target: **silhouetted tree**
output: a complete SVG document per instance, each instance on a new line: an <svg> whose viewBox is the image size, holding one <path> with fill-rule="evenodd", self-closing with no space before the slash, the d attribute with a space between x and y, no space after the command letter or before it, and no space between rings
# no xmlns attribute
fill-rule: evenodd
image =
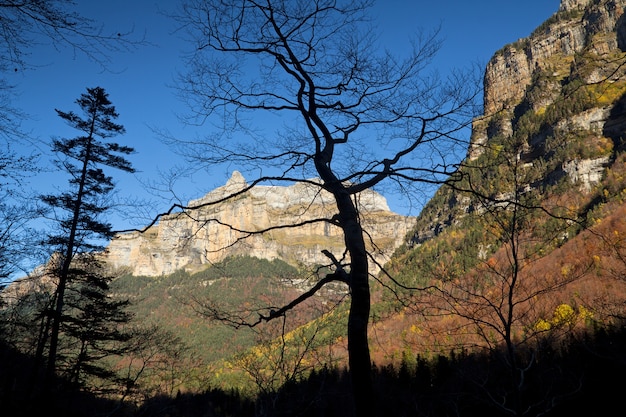
<svg viewBox="0 0 626 417"><path fill-rule="evenodd" d="M0 289L4 288L4 284L9 282L14 274L23 270L24 266L21 264L25 257L25 253L33 254L33 248L35 245L34 233L29 227L29 223L38 213L36 207L30 207L22 203L20 199L16 199L11 189L0 189Z"/></svg>
<svg viewBox="0 0 626 417"><path fill-rule="evenodd" d="M174 142L181 152L188 157L195 169L228 163L254 172L256 179L242 190L224 197L221 201L236 197L262 182L299 182L314 190L312 194L330 193L336 205L335 216L315 220L343 230L345 254L326 253L333 272L323 275L300 297L285 306L260 313L259 320L237 324L254 325L280 317L330 283L337 282L347 286L351 298L347 332L350 368L357 416L375 413L368 336L370 309L370 257L367 244L368 235L362 224L359 192L377 187L398 187L412 191L446 179L466 146L459 133L467 127L476 110L474 100L481 85L468 74L454 73L445 80L424 71L441 46L436 33L418 36L406 59L401 60L388 51L383 53L367 15L372 1L299 1L269 0L261 2L238 0L215 2L184 0L178 19L195 40L187 72L181 79L180 92L189 102L193 122L201 123L213 117L222 119L210 128L217 133L200 140ZM235 225L226 225L243 238L262 231L239 230ZM262 131L268 124L288 126L277 132ZM170 211L180 208L193 218L196 207L175 206ZM271 228L293 228L301 224L281 224Z"/></svg>
<svg viewBox="0 0 626 417"><path fill-rule="evenodd" d="M57 365L70 383L78 387L86 386L86 377L97 377L100 381L117 380L117 373L107 364L103 363L102 359L125 354L130 347L127 343L131 335L123 326L131 321L133 315L125 309L130 303L126 300L117 300L111 296L109 286L111 277L107 276L103 267L93 253L79 255L81 259L75 259L74 263L81 264L78 276L73 277L67 288L65 306L60 331L68 347L64 353L58 352L57 362L62 361L64 366Z"/></svg>
<svg viewBox="0 0 626 417"><path fill-rule="evenodd" d="M100 24L78 13L76 2L68 0L11 0L0 2L0 233L0 281L18 270L27 270L34 265L22 265L22 261L36 262L42 260L34 256L36 245L27 224L39 214L28 191L27 177L37 172L37 154L31 146L32 151L23 152L16 144L25 143L27 147L32 139L22 128L21 122L29 117L24 110L14 106L14 86L7 75L26 70L36 70L42 63L36 61L37 56L30 53L33 47L46 44L57 50L68 48L73 50L76 54L85 56L105 69L112 63L112 54L131 51L143 42L127 31L121 32L117 29L108 33Z"/></svg>
<svg viewBox="0 0 626 417"><path fill-rule="evenodd" d="M125 133L124 127L113 122L118 116L103 87L87 89L76 102L83 114L56 110L58 115L72 127L80 131L82 135L69 139L53 139L52 148L59 156L56 161L59 168L69 174L69 190L55 195L43 195L42 199L50 208L59 229L48 237L47 244L56 250L51 262L50 272L56 279L53 310L50 315L50 336L47 371L49 377L55 370L62 322L68 322L69 318L66 314L66 290L71 286L79 291L71 306L81 314L72 318L76 326L72 331L81 338L87 337L94 341L103 337L83 334L92 324L97 327L103 324L100 320L119 320L117 310L122 304L108 302L105 295L107 280L101 273L99 264L94 257L95 253L103 250L103 243L112 236L111 225L102 218L109 208L107 198L114 189L113 179L104 173L102 166L118 169L127 172L135 172L130 163L124 156L133 153L133 148L113 143L110 138ZM90 310L95 308L101 317L90 317Z"/></svg>
<svg viewBox="0 0 626 417"><path fill-rule="evenodd" d="M488 144L481 158L465 162L466 182L456 184L471 194L474 210L464 221L481 232L483 253L477 257L477 263L466 269L443 268L433 278L428 298L421 293L416 305L421 312L431 316L455 317L455 324L437 330L448 335L442 337L478 350L482 349L499 362L492 367L468 373L468 378L480 386L487 400L505 415L522 416L539 415L552 409L560 397L571 394L577 385L577 377L548 366L552 347L546 340L550 337L557 341L562 334L585 321L584 310L582 316L568 305L560 305L559 298L568 287L584 277L592 265L591 258L580 252L577 259L564 259L552 251L577 230L576 213L548 199L552 188L536 186L546 177L541 161L528 165L521 156L525 149L524 142L513 135L491 148ZM548 271L537 266L548 256L559 266ZM453 328L458 329L457 337L450 338ZM553 312L559 316L553 319Z"/></svg>
<svg viewBox="0 0 626 417"><path fill-rule="evenodd" d="M172 332L164 330L155 325L142 326L138 325L129 330L130 340L124 355L125 368L120 370L120 380L126 381L122 399L135 396L139 399L143 399L147 396L159 396L163 395L171 397L191 380L199 365L196 359L190 354L190 350L179 337L175 336Z"/></svg>

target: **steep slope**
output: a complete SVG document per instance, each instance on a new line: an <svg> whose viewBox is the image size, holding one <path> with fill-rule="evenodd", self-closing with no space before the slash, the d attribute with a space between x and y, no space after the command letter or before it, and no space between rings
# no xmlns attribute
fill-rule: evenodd
<svg viewBox="0 0 626 417"><path fill-rule="evenodd" d="M486 181L491 181L494 196L500 191L493 171L486 173L494 161L491 157L503 147L520 146L517 156L526 164L541 170L535 177L541 181L529 185L534 187L555 183L566 177L572 186L588 194L597 185L618 153L624 150L623 133L626 129L626 83L624 57L626 46L626 25L623 1L563 0L559 11L527 37L497 51L487 65L484 78L484 115L473 122L471 145L465 163L465 173L481 166ZM413 243L419 243L437 234L447 226L457 223L462 216L477 209L475 200L468 194L457 193L444 186L421 213L413 238Z"/></svg>
<svg viewBox="0 0 626 417"><path fill-rule="evenodd" d="M626 1L587 0L563 0L559 11L526 38L500 49L487 64L484 80L484 115L474 121L470 151L456 176L436 193L418 218L409 245L402 247L388 266L405 285L432 289L408 296L407 309L378 323L374 329L382 343L379 353L405 351L422 353L428 351L495 346L498 342L523 343L551 328L564 333L591 323L602 325L625 318L626 283L624 203L626 180L624 133L626 129ZM393 340L392 334L402 334L401 340Z"/></svg>
<svg viewBox="0 0 626 417"><path fill-rule="evenodd" d="M511 238L522 243L525 250L515 277L524 283L523 292L510 295L537 301L518 324L518 331L538 330L537 323L548 323L563 304L579 312L581 319L600 322L624 316L626 260L626 227L623 218L626 178L623 133L626 129L626 39L625 0L562 1L561 9L528 37L497 51L486 67L484 82L484 115L474 121L470 149L458 176L438 191L416 220L389 213L383 198L374 193L361 196L374 241L385 247L385 255L401 244L387 267L397 280L409 286L435 288L448 292L452 283L469 295L468 286L487 303L498 304L508 295L494 292L493 283L507 284ZM219 204L200 210L197 217L208 221L203 230L191 219L174 214L146 232L118 236L110 245L109 262L136 275L163 275L184 268L192 272L226 256L246 254L266 259L283 259L294 265L325 262L319 251L341 245L337 229L313 225L291 234L270 234L270 239L254 236L243 244L235 242L238 236L233 230L221 234L219 222L230 223L244 230L257 230L274 224L332 215L330 198L310 195L302 186L289 187L260 187L227 206ZM375 294L372 350L377 362L458 347L485 344L470 327L476 323L458 315L458 300L433 300L432 293L416 291L405 294L399 291L392 295L383 292ZM201 205L245 186L245 179L235 172L227 184L189 205ZM512 231L493 226L510 218L511 212L521 218ZM408 306L399 315L394 313L399 295ZM340 357L344 340L339 338L334 352ZM413 230L406 240L404 232L413 225Z"/></svg>
<svg viewBox="0 0 626 417"><path fill-rule="evenodd" d="M520 316L515 318L510 329L520 335L539 334L548 328L569 329L624 317L626 258L626 225L623 221L626 173L622 133L625 129L626 59L621 33L626 27L623 13L626 1L563 1L560 10L530 36L496 52L485 71L485 114L474 121L471 147L458 176L438 191L417 219L409 244L403 245L386 266L397 280L409 286L427 288L431 291L376 292L371 342L373 359L378 363L397 360L414 360L416 354L425 355L488 345L492 341L476 330L479 322L493 317L468 317L459 307L465 301L478 309L503 304L509 295L515 300ZM522 285L508 287L510 294L502 292L509 283L510 233L524 250L514 276ZM327 351L334 360L345 356L345 339L338 337ZM512 231L494 225L515 216L520 218ZM458 298L434 297L433 287ZM256 358L264 348L256 347L249 355ZM398 298L406 303L397 315ZM475 304L479 298L485 305Z"/></svg>
<svg viewBox="0 0 626 417"><path fill-rule="evenodd" d="M457 175L433 197L416 220L391 213L383 197L371 191L360 196L365 224L379 250L380 260L397 281L418 291L375 287L371 336L372 359L379 364L441 353L498 346L500 334L511 333L518 344L554 329L559 337L584 327L626 319L626 159L624 137L626 122L626 0L563 0L559 11L527 37L496 52L486 67L484 82L484 115L474 121L470 150ZM219 203L223 196L245 188L245 179L236 171L225 185L188 205L201 207L191 215L171 214L144 232L118 235L109 245L107 259L110 265L129 274L116 281L116 292L132 299L139 320L165 327L192 349L193 365L175 363L174 369L193 369L197 378L212 385L243 383L232 369L255 371L254 377L271 377L269 388L282 381L275 373L280 359L292 358L292 372L323 364L345 364L344 312L339 306L344 292L332 292L311 300L313 312L304 312L281 328L279 323L256 345L262 333L227 331L197 314L208 300L252 315L291 300L301 292L297 284L306 279L279 259L295 266L325 263L321 250L343 251L339 230L321 223L239 239L251 231L333 215L332 198L323 194L315 195L303 185L288 187L264 186L248 191L229 203ZM230 358L233 346L250 349ZM259 272L264 268L278 272L280 279ZM498 328L510 311L511 323ZM260 262L240 255L255 256L272 262ZM322 319L305 323L323 311Z"/></svg>

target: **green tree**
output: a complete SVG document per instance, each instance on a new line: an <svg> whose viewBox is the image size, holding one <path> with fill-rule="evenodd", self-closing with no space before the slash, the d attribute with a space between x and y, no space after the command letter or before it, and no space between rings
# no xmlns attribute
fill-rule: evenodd
<svg viewBox="0 0 626 417"><path fill-rule="evenodd" d="M69 347L64 354L58 353L57 358L63 360L63 373L75 387L86 387L88 377L94 377L101 381L117 379L117 374L103 360L110 357L124 355L130 348L129 343L130 334L123 326L131 321L133 315L125 309L130 303L126 300L117 300L110 295L109 285L111 278L104 274L104 269L94 254L81 254L81 259L73 261L81 264L79 281L70 282L66 294L65 311L59 332L70 341Z"/></svg>
<svg viewBox="0 0 626 417"><path fill-rule="evenodd" d="M78 137L67 139L52 139L52 150L58 154L57 166L69 174L69 190L56 195L43 195L42 199L51 209L59 229L49 236L46 243L55 250L51 270L57 280L53 307L50 313L48 361L46 374L49 378L55 371L61 323L68 320L65 314L66 290L70 284L80 282L83 289L81 296L87 301L84 306L102 301L102 290L106 289L106 283L102 276L92 273L100 266L93 260L94 253L103 250L102 243L112 236L111 225L102 218L109 208L107 198L114 189L113 178L104 173L102 166L118 169L127 172L134 172L130 162L124 157L134 152L133 148L117 144L109 139L125 132L124 127L114 122L118 115L103 87L87 88L76 102L82 111L83 115L56 110L58 115L72 127L83 133ZM107 306L99 305L100 313L109 308L115 309L121 306L115 303ZM82 322L87 327L90 322ZM45 330L44 340L48 338Z"/></svg>
<svg viewBox="0 0 626 417"><path fill-rule="evenodd" d="M347 331L350 368L356 414L361 417L375 413L368 334L370 311L370 255L367 244L368 234L361 222L360 193L371 188L400 186L402 190L423 191L426 183L437 183L446 178L466 146L458 133L467 127L476 109L474 101L481 85L468 74L455 73L445 80L424 71L441 46L436 32L417 36L406 58L400 59L382 48L369 24L371 1L342 1L332 0L304 1L266 0L262 2L235 0L215 2L188 0L183 2L179 19L195 41L194 50L180 84L182 95L190 102L192 122L202 122L218 116L218 130L201 141L176 141L179 150L188 157L195 170L200 166L211 168L226 162L253 173L255 179L243 189L223 199L233 198L260 183L297 182L313 190L311 194L329 193L337 210L331 218L319 218L315 221L343 230L345 253L336 255L325 250L332 273L324 274L301 296L281 308L268 308L253 325L280 317L334 281L348 287L350 305ZM264 131L268 122L287 127L277 132ZM264 231L243 231L230 224L232 230L246 236ZM198 207L179 207L192 217ZM271 228L294 228L303 224L281 224Z"/></svg>

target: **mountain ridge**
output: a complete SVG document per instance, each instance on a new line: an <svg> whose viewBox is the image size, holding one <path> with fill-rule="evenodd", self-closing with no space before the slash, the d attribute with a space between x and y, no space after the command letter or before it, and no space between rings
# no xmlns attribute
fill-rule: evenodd
<svg viewBox="0 0 626 417"><path fill-rule="evenodd" d="M189 201L186 212L163 216L158 223L141 232L132 232L115 235L107 248L106 261L108 266L134 275L155 276L169 274L181 269L191 272L196 272L229 256L245 255L269 260L280 259L294 265L320 265L329 262L321 250L343 253L342 231L330 221L337 210L330 194L304 182L286 186L274 185L256 185L249 189L246 180L238 171L234 171L226 184L211 191L201 198ZM375 191L367 190L356 196L362 215L362 220L372 239L369 244L376 247L372 269L378 270L376 263L384 264L402 243L413 225L414 217L397 214L390 211L385 198ZM222 201L227 195L235 197ZM270 229L266 234L259 232Z"/></svg>
<svg viewBox="0 0 626 417"><path fill-rule="evenodd" d="M506 299L490 281L508 277L504 268L493 275L495 266L506 266L507 249L483 215L487 208L515 206L517 196L536 191L541 204L561 216L562 226L548 216L528 212L528 228L516 232L521 239L536 239L531 258L524 259L519 277L530 292L539 289L539 296L525 298L533 303L519 334L536 331L539 324L549 327L558 322L557 309L565 305L573 314L569 317L571 328L604 322L607 317L624 317L626 254L626 227L623 216L626 197L626 160L623 137L626 126L626 46L621 37L626 31L625 0L562 1L560 10L529 36L496 52L485 70L485 115L474 120L471 145L461 170L466 177L474 170L490 206L469 193L460 192L457 184L441 187L416 218L391 213L383 196L370 190L358 196L365 223L379 250L373 252L392 278L409 288L468 289L463 295L477 295L488 302L482 312ZM219 351L224 361L233 347L233 338L218 346L210 346L206 318L181 310L216 295L219 305L227 304L229 291L245 297L246 308L255 311L289 302L311 283L295 272L286 279L258 279L260 264L247 255L271 261L284 261L296 267L328 263L321 249L343 254L342 232L328 221L310 222L312 218L330 220L336 211L332 196L314 193L305 183L285 186L259 184L248 191L246 179L236 170L224 185L187 204L193 210L167 215L145 231L117 235L108 247L107 262L122 276L116 280L118 294L131 297L144 322L155 321L191 341L192 349ZM404 295L396 286L390 295L381 274L382 285L372 290L372 360L378 364L448 353L463 346L478 349L491 341L477 339L478 332L468 330L474 323L454 313L464 299L458 297L450 305L434 303L428 290L400 299ZM328 334L320 349L329 351L338 364L345 363L345 336L341 332ZM507 183L505 160L526 175ZM256 231L301 222L302 228L277 229L263 235ZM342 295L341 289L310 300L321 303ZM549 278L559 288L545 296L540 290ZM252 338L239 346L257 358ZM225 376L227 366L222 362L211 365ZM239 265L241 277L228 276L234 265ZM440 309L428 318L422 311L427 308ZM336 326L345 316L328 319ZM243 293L261 282L257 292ZM311 317L303 313L297 325ZM274 291L271 303L266 296L269 291ZM220 200L235 194L229 203ZM570 222L570 214L582 217Z"/></svg>

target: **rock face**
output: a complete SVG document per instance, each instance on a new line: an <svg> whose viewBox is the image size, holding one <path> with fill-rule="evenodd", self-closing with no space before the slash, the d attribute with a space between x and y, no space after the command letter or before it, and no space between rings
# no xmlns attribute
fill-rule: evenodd
<svg viewBox="0 0 626 417"><path fill-rule="evenodd" d="M191 209L184 212L165 216L158 223L142 233L134 232L117 235L111 242L107 250L107 264L113 268L126 270L134 275L155 276L171 273L182 269L193 272L201 269L228 256L237 255L248 255L270 260L278 258L295 265L327 264L329 260L320 252L327 249L340 259L344 249L341 230L327 221L313 221L317 219L330 219L336 211L332 195L320 191L314 184L299 183L291 186L256 186L226 201L221 201L224 197L241 191L248 185L241 174L235 171L227 183L197 200L190 201L188 205ZM364 227L372 237L377 261L384 263L398 246L405 241L406 234L413 225L415 219L390 212L384 197L373 191L365 191L358 196L358 203L362 213ZM279 225L298 225L297 227L271 229ZM262 234L254 232L272 229Z"/></svg>
<svg viewBox="0 0 626 417"><path fill-rule="evenodd" d="M492 137L501 134L508 135L512 133L514 117L512 113L524 100L528 110L538 111L553 102L561 93L564 79L576 77L587 83L593 83L608 77L620 77L622 71L614 72L621 61L611 60L616 52L626 51L626 20L624 13L626 2L622 0L562 0L559 10L530 36L508 45L496 52L487 65L484 76L484 116L476 120L473 127L472 140L469 156L474 159L480 152L480 148ZM595 71L583 74L577 70L583 63L585 53L598 59L606 59L606 65L598 65ZM596 119L591 121L599 125L606 125L608 112L595 112ZM534 86L536 91L529 98L529 89ZM539 77L540 73L551 75Z"/></svg>
<svg viewBox="0 0 626 417"><path fill-rule="evenodd" d="M594 49L601 53L624 47L622 37L625 30L623 17L624 9L624 1L562 0L559 11L528 38L506 46L495 54L487 65L484 78L485 89L484 100L485 115L491 115L521 101L537 70L548 67L554 63L551 59L557 56L573 56L592 44Z"/></svg>
<svg viewBox="0 0 626 417"><path fill-rule="evenodd" d="M545 178L545 183L566 178L582 192L589 192L603 177L618 151L625 150L626 109L626 0L562 0L558 11L535 30L530 36L508 45L496 52L486 66L484 77L484 114L473 121L471 142L466 161L470 166L495 148L490 144L506 143L507 139L516 138L524 146L517 156L528 167L550 166ZM456 224L465 214L473 210L469 197L447 189L440 189L440 203L427 205L418 219L412 242L418 244L435 236L448 226ZM538 183L526 186L542 185Z"/></svg>
<svg viewBox="0 0 626 417"><path fill-rule="evenodd" d="M470 159L476 159L481 153L483 146L496 136L511 136L520 115L529 112L541 113L557 100L563 100L565 86L574 81L589 85L606 81L613 84L617 91L622 90L625 73L623 65L626 48L626 0L562 0L559 10L528 37L506 46L494 54L486 68L484 78L484 115L473 123L472 144L468 155ZM626 118L624 114L624 99L616 103L608 97L615 92L605 91L603 97L597 97L598 106L570 115L556 124L548 134L571 131L586 131L597 136L604 136L614 140L621 136L626 127ZM599 161L609 162L606 158L594 158L588 161L564 161L564 170L574 181L583 180L585 189L599 179ZM545 131L531 138L529 145L536 148L542 145L546 135Z"/></svg>
<svg viewBox="0 0 626 417"><path fill-rule="evenodd" d="M469 156L474 159L479 155L481 146L497 135L511 136L519 116L527 112L541 112L557 100L562 100L565 86L571 83L593 84L605 80L618 83L624 74L622 56L626 49L626 0L562 0L559 10L529 37L508 45L496 52L487 65L484 78L484 115L474 122ZM579 129L591 131L611 137L617 135L625 122L615 115L615 102L598 100L599 106L570 115L556 126L561 131ZM530 145L535 145L546 138L538 135Z"/></svg>

